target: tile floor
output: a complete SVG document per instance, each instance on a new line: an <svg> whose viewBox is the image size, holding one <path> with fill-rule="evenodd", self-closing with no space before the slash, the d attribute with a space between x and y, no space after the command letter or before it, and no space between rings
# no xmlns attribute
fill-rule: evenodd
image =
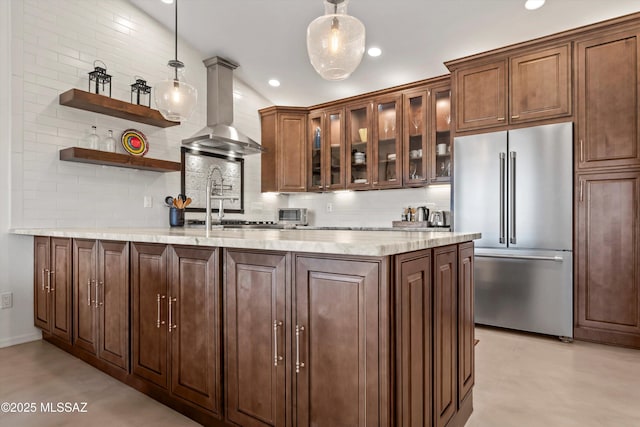
<svg viewBox="0 0 640 427"><path fill-rule="evenodd" d="M566 344L552 338L480 327L475 332L480 341L476 348L476 385L474 389L474 411L466 427L640 427L640 350L632 350L581 342ZM37 341L0 350L0 402L35 402L38 410L35 414L0 414L0 427L96 426L125 427L197 426L194 422L45 342ZM41 413L42 402L87 402L86 413Z"/></svg>

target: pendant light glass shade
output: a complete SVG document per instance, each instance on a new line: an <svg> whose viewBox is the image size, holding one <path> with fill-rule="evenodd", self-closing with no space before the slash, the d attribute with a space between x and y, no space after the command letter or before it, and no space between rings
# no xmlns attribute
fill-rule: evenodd
<svg viewBox="0 0 640 427"><path fill-rule="evenodd" d="M325 15L317 18L310 23L307 30L307 48L310 61L315 70L326 80L344 80L359 66L365 50L365 28L361 21L354 17L347 15L347 6L348 0L325 0Z"/></svg>
<svg viewBox="0 0 640 427"><path fill-rule="evenodd" d="M193 112L197 103L197 90L184 79L184 66L175 64L173 60L168 63L169 75L167 79L156 84L154 91L154 96L157 108L161 114L166 120L179 122L187 120Z"/></svg>
<svg viewBox="0 0 640 427"><path fill-rule="evenodd" d="M197 90L185 80L184 73L184 64L177 59L177 28L178 16L177 14L178 0L175 0L175 59L168 62L169 75L167 79L156 84L153 92L156 105L160 113L166 120L178 122L187 120L193 112L197 103Z"/></svg>

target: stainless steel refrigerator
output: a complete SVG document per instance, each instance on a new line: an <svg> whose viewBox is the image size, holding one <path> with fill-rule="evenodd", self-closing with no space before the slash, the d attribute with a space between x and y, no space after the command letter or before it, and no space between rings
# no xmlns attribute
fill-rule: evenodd
<svg viewBox="0 0 640 427"><path fill-rule="evenodd" d="M454 138L453 217L453 230L458 231L480 231L483 237L475 242L475 323L572 338L573 334L572 217L572 145L572 123L562 123Z"/></svg>

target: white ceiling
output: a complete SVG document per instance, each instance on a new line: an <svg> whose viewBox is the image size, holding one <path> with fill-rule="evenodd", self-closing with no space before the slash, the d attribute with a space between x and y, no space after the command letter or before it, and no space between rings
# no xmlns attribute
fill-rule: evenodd
<svg viewBox="0 0 640 427"><path fill-rule="evenodd" d="M640 7L638 0L547 0L546 5L537 11L527 11L522 0L350 0L348 12L363 21L367 32L367 47L375 45L383 49L383 55L375 59L365 55L359 67L348 79L338 82L325 81L312 69L306 51L306 26L324 11L323 0L179 0L179 36L200 52L203 59L218 55L240 63L235 75L275 104L307 106L448 73L443 61L450 60L638 11ZM158 0L128 0L174 32L174 5L168 5ZM276 77L283 84L278 88L271 88L266 81Z"/></svg>

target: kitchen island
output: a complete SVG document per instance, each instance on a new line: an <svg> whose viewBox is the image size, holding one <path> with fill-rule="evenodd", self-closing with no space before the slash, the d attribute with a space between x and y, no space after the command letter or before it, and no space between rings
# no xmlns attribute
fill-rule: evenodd
<svg viewBox="0 0 640 427"><path fill-rule="evenodd" d="M473 242L478 233L323 230L282 230L230 229L212 230L207 237L201 228L167 229L16 229L15 234L35 235L34 278L35 324L44 331L42 337L115 377L205 425L278 426L402 426L406 425L463 426L471 413L474 360L473 305Z"/></svg>

